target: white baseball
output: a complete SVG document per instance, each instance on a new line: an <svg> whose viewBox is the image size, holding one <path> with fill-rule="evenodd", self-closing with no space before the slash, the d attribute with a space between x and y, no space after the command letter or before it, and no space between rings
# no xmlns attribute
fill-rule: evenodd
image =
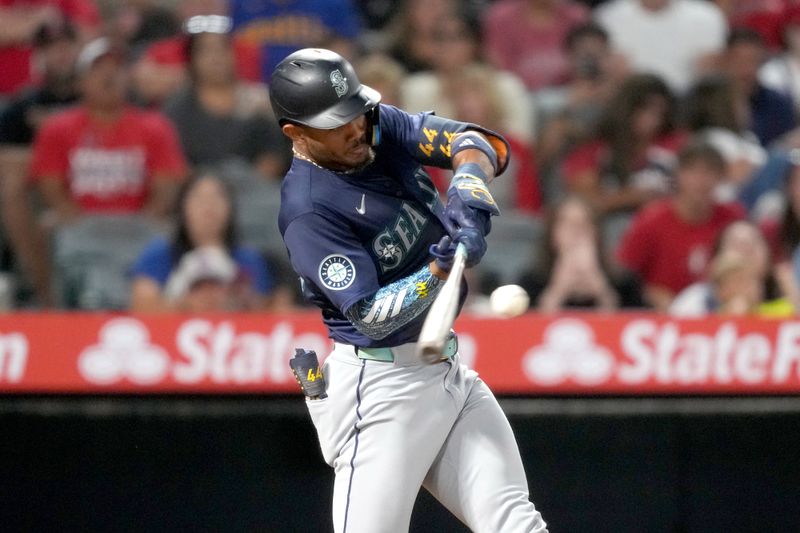
<svg viewBox="0 0 800 533"><path fill-rule="evenodd" d="M509 318L518 316L526 312L529 306L529 296L525 290L518 285L511 284L498 287L490 294L490 306L493 313L498 316Z"/></svg>

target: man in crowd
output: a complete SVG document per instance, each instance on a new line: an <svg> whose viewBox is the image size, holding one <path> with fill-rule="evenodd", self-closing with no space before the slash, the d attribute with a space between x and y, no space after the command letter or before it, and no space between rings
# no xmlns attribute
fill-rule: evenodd
<svg viewBox="0 0 800 533"><path fill-rule="evenodd" d="M44 123L34 144L31 176L48 207L54 212L56 224L67 223L87 213L106 213L115 214L139 212L156 217L163 217L169 212L179 182L186 172L186 166L174 128L164 116L158 113L141 111L127 105L128 76L122 52L113 47L108 39L100 38L90 43L82 50L76 64L82 96L81 105L53 116Z"/></svg>
<svg viewBox="0 0 800 533"><path fill-rule="evenodd" d="M743 218L744 210L738 204L726 205L717 204L714 199L714 190L723 177L726 168L724 160L717 150L706 144L692 143L679 153L677 177L678 190L674 197L654 201L644 206L635 217L620 244L618 258L622 265L640 276L645 285L645 298L650 305L661 311L666 311L676 294L684 288L704 278L713 245L721 231L731 222Z"/></svg>
<svg viewBox="0 0 800 533"><path fill-rule="evenodd" d="M657 74L669 84L673 91L680 93L686 90L696 75L710 69L724 48L728 26L722 11L711 2L703 0L612 0L598 7L595 13L596 19L608 32L615 50L625 56L634 71Z"/></svg>
<svg viewBox="0 0 800 533"><path fill-rule="evenodd" d="M40 125L52 114L75 102L78 98L74 67L79 48L77 33L75 27L63 18L55 22L43 24L37 31L33 39L35 60L42 68L42 84L22 92L11 101L0 117L0 193L2 220L6 235L14 252L15 258L24 273L29 279L38 304L45 307L51 304L49 261L44 255L44 236L34 222L26 182L31 152L30 146Z"/></svg>

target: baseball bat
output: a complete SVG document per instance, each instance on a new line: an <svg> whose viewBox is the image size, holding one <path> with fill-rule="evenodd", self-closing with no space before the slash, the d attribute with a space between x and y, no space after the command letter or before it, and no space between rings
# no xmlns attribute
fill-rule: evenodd
<svg viewBox="0 0 800 533"><path fill-rule="evenodd" d="M445 343L456 317L460 294L461 280L465 266L466 256L466 249L463 243L459 243L456 248L453 264L447 280L431 306L422 327L417 343L417 355L425 362L430 364L436 362L441 358Z"/></svg>

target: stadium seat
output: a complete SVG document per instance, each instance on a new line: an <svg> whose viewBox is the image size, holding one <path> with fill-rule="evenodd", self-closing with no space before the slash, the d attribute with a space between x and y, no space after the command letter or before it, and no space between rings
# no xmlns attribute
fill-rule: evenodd
<svg viewBox="0 0 800 533"><path fill-rule="evenodd" d="M536 253L540 246L543 230L541 219L519 212L505 211L502 216L492 218L492 229L487 239L489 250L483 258L477 268L481 278L486 279L491 279L498 285L513 283L517 283L521 274L532 267L538 258Z"/></svg>
<svg viewBox="0 0 800 533"><path fill-rule="evenodd" d="M138 215L91 215L83 218L75 224L60 228L54 236L55 284L63 307L93 310L100 309L124 309L128 307L129 289L128 270L147 242L158 235L166 233L166 227L157 224L151 219Z"/></svg>

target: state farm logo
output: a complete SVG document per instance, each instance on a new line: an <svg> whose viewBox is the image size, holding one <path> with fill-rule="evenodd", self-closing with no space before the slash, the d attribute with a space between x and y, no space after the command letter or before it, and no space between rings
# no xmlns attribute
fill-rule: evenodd
<svg viewBox="0 0 800 533"><path fill-rule="evenodd" d="M137 320L129 318L118 318L112 320L103 326L99 333L99 342L85 349L79 356L78 367L83 377L89 381L99 384L110 384L125 378L137 384L152 384L164 378L168 370L169 356L165 350L158 346L151 344L149 332L145 326Z"/></svg>
<svg viewBox="0 0 800 533"><path fill-rule="evenodd" d="M294 348L302 346L323 356L330 351L331 343L325 336L317 333L296 333L289 321L282 321L275 324L271 331L238 331L233 321L214 322L202 319L190 319L180 324L174 333L174 345L162 347L151 342L150 332L145 324L133 318L124 317L110 320L99 331L98 342L82 351L78 359L79 373L90 383L108 386L125 380L140 385L154 385L172 383L192 385L203 383L224 384L291 383L295 381L286 361Z"/></svg>
<svg viewBox="0 0 800 533"><path fill-rule="evenodd" d="M529 350L523 357L523 367L526 374L532 381L544 385L556 385L570 379L577 383L585 385L594 385L606 381L612 373L614 364L614 356L609 350L596 344L593 330L582 321L574 319L561 319L550 324L544 332L544 343Z"/></svg>
<svg viewBox="0 0 800 533"><path fill-rule="evenodd" d="M620 331L612 333L593 328L590 322L570 318L556 320L545 329L543 343L530 349L524 354L521 365L530 382L551 387L572 383L587 386L611 385L621 387L652 384L666 387L693 386L789 385L800 382L800 321L783 321L775 332L740 331L737 323L730 321L715 325L706 325L702 322L662 321L644 318L626 322ZM598 340L596 333L605 335Z"/></svg>

